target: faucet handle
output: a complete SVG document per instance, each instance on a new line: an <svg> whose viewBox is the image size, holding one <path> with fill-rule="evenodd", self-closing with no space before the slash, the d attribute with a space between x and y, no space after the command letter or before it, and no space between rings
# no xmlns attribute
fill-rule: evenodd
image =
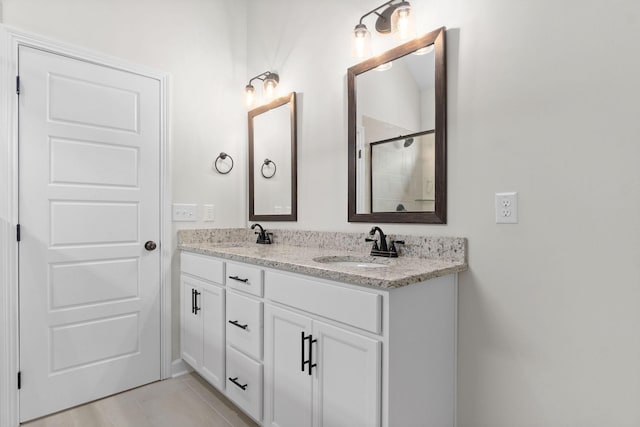
<svg viewBox="0 0 640 427"><path fill-rule="evenodd" d="M390 249L389 247L390 252L392 252L397 253L397 249L395 245L398 244L405 244L405 241L401 240L391 240L390 243Z"/></svg>
<svg viewBox="0 0 640 427"><path fill-rule="evenodd" d="M378 241L377 239L365 238L365 241L368 242L373 242L373 245L372 250L379 250L378 245Z"/></svg>

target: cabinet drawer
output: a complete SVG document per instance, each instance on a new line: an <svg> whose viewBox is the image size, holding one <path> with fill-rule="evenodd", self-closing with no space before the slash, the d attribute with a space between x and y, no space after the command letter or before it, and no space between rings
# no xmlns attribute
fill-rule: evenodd
<svg viewBox="0 0 640 427"><path fill-rule="evenodd" d="M252 294L257 296L262 297L263 293L263 285L262 280L263 274L262 270L258 267L242 264L227 262L227 275L226 283L228 287Z"/></svg>
<svg viewBox="0 0 640 427"><path fill-rule="evenodd" d="M265 275L265 298L337 321L379 334L382 332L382 295L371 292L356 290L300 277L271 271L267 271Z"/></svg>
<svg viewBox="0 0 640 427"><path fill-rule="evenodd" d="M181 252L181 272L196 276L206 280L220 284L223 284L224 270L224 265L222 261L209 256L185 252Z"/></svg>
<svg viewBox="0 0 640 427"><path fill-rule="evenodd" d="M254 361L231 347L227 347L227 396L250 415L260 422L262 418L263 382L263 369L262 364Z"/></svg>
<svg viewBox="0 0 640 427"><path fill-rule="evenodd" d="M227 295L227 301L226 318L227 344L243 352L253 358L259 360L262 358L263 326L263 303L242 295L230 291Z"/></svg>

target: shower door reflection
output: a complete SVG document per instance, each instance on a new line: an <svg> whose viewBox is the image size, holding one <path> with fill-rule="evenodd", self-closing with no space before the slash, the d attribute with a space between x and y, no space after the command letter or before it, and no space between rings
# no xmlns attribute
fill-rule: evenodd
<svg viewBox="0 0 640 427"><path fill-rule="evenodd" d="M434 130L423 132L370 143L370 159L369 166L371 179L370 184L369 200L367 204L370 208L370 212L427 212L434 211L435 205L435 143Z"/></svg>

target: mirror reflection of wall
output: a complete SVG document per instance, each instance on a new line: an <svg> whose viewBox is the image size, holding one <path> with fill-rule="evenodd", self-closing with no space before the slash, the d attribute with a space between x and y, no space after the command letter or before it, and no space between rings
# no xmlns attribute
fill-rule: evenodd
<svg viewBox="0 0 640 427"><path fill-rule="evenodd" d="M381 72L377 69L358 75L357 80L358 89L357 94L357 100L358 110L357 114L358 126L364 126L368 130L361 119L366 116L405 129L407 133L414 133L435 128L435 58L434 49L419 55L410 54L389 62L392 67Z"/></svg>
<svg viewBox="0 0 640 427"><path fill-rule="evenodd" d="M291 170L291 126L289 105L282 105L255 117L253 122L254 142L253 174L254 178L254 205L255 213L259 215L291 215L291 175L287 172ZM275 175L272 164L264 165L265 158L276 164ZM266 177L274 175L270 178L265 178L262 173L263 169Z"/></svg>
<svg viewBox="0 0 640 427"><path fill-rule="evenodd" d="M435 171L435 141L433 137L415 137L416 142L402 150L393 147L403 145L405 139L398 139L394 144L376 145L380 142L435 129L435 53L431 46L419 54L410 54L389 62L385 67L374 69L357 76L358 91L357 96L357 139L361 149L357 168L360 172L357 179L357 213L390 212L431 212L435 210L434 193ZM375 146L379 154L377 159L371 158ZM383 155L389 156L389 162L381 161Z"/></svg>
<svg viewBox="0 0 640 427"><path fill-rule="evenodd" d="M446 224L447 208L447 143L447 100L445 28L441 27L352 66L347 71L348 109L348 151L349 157L348 222L405 223Z"/></svg>
<svg viewBox="0 0 640 427"><path fill-rule="evenodd" d="M248 112L249 147L249 221L297 221L297 134L296 93L293 92Z"/></svg>

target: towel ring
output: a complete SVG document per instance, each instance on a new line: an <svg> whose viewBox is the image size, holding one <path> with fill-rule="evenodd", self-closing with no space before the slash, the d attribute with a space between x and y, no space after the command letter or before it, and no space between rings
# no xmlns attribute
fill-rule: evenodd
<svg viewBox="0 0 640 427"><path fill-rule="evenodd" d="M233 169L234 163L233 158L229 155L223 152L221 152L216 159L213 164L214 167L218 173L223 174L227 174ZM218 161L220 160L224 160L228 157L231 161L231 165L228 170L224 171L221 171L218 167Z"/></svg>
<svg viewBox="0 0 640 427"><path fill-rule="evenodd" d="M277 168L275 162L267 158L266 158L263 163L261 169L261 173L264 178L269 179L276 175ZM264 171L265 166L270 166L268 165L272 164L274 169L272 174L267 176Z"/></svg>

